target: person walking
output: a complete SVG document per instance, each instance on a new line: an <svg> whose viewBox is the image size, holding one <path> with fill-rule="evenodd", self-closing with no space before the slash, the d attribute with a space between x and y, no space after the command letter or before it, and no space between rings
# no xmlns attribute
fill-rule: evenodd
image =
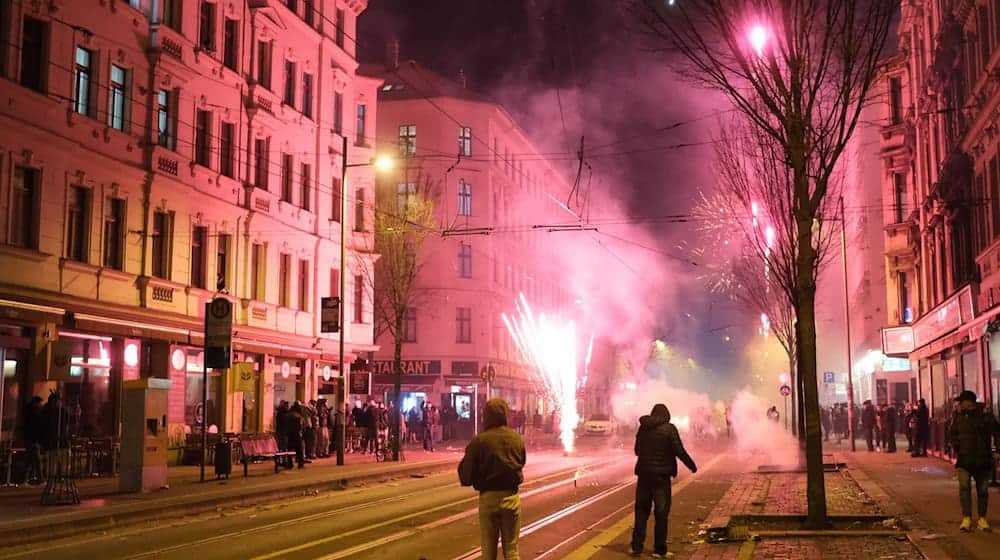
<svg viewBox="0 0 1000 560"><path fill-rule="evenodd" d="M873 440L875 424L876 424L876 412L870 400L864 400L863 407L861 413L861 422L867 446L868 451L872 453L875 449Z"/></svg>
<svg viewBox="0 0 1000 560"><path fill-rule="evenodd" d="M953 417L949 431L949 440L956 456L956 466L959 484L959 495L963 518L959 528L963 531L970 531L972 527L972 512L971 481L975 479L978 515L977 527L984 531L990 531L990 526L987 519L988 505L988 487L995 460L1000 460L1000 454L996 453L995 443L1000 449L1000 427L992 414L976 402L976 393L965 389L955 399L959 406Z"/></svg>
<svg viewBox="0 0 1000 560"><path fill-rule="evenodd" d="M471 486L479 492L479 514L482 557L486 560L496 560L498 537L502 543L504 560L519 560L518 539L521 517L521 507L518 489L523 480L523 468L526 462L526 453L523 438L508 426L509 407L504 399L494 398L486 402L483 411L482 431L471 440L458 467L458 475L462 486Z"/></svg>
<svg viewBox="0 0 1000 560"><path fill-rule="evenodd" d="M433 432L434 422L434 417L433 406L426 403L423 410L422 433L422 437L423 447L425 451L433 452L434 450Z"/></svg>
<svg viewBox="0 0 1000 560"><path fill-rule="evenodd" d="M671 504L671 479L677 475L677 461L678 457L692 473L698 472L695 463L684 448L677 429L670 421L670 413L666 405L659 403L652 408L650 415L640 417L634 448L637 460L634 472L638 476L635 504L635 519L631 543L631 554L636 557L642 554L646 538L647 523L652 507L654 518L654 558L667 558L668 517Z"/></svg>

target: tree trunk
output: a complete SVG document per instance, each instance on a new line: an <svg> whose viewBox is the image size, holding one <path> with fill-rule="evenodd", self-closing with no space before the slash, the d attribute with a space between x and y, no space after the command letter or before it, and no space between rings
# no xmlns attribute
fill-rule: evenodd
<svg viewBox="0 0 1000 560"><path fill-rule="evenodd" d="M816 287L813 279L817 256L812 244L811 220L800 220L798 225L799 237L798 274L796 296L796 312L797 368L803 387L803 397L805 425L805 450L807 474L807 497L808 509L806 527L812 529L822 529L827 527L827 511L822 454L822 440L816 368L817 357L815 313L815 299Z"/></svg>
<svg viewBox="0 0 1000 560"><path fill-rule="evenodd" d="M402 336L404 314L397 312L395 319L393 364L394 378L394 395L395 405L393 414L390 420L391 439L393 444L392 457L392 461L399 461L399 455L401 447L400 434L401 434L402 402L401 390L403 370L402 365L402 347L403 343Z"/></svg>

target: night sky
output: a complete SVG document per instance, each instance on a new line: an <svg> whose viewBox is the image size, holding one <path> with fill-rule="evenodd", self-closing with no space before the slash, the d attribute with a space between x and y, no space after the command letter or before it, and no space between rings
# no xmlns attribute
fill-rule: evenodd
<svg viewBox="0 0 1000 560"><path fill-rule="evenodd" d="M589 152L586 160L595 172L590 188L608 190L626 202L628 216L655 217L635 227L647 228L658 243L643 261L620 265L620 274L642 274L646 266L668 267L671 279L670 286L650 286L650 291L665 294L654 303L661 318L654 334L692 353L695 359L721 379L729 379L741 364L743 346L756 332L752 322L723 297L706 294L699 267L681 263L668 255L691 256L677 245L698 243L693 224L659 222L658 217L686 213L695 202L699 191L712 188L712 147L708 144L727 106L715 93L694 89L671 73L669 56L649 48L653 45L629 13L610 0L372 0L359 21L359 56L364 63L384 60L384 46L390 37L400 40L401 60L412 59L445 75L456 76L464 70L470 88L486 93L506 105L543 151L574 153L583 135L586 146L605 146ZM692 380L696 389L706 389L719 379ZM575 161L562 161L569 178L575 175ZM696 144L677 149L676 144Z"/></svg>

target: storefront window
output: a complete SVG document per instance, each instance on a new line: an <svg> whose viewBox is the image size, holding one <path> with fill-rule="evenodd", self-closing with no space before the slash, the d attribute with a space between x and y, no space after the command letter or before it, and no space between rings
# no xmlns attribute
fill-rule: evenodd
<svg viewBox="0 0 1000 560"><path fill-rule="evenodd" d="M947 414L948 410L943 404L945 402L945 378L946 364L942 361L938 361L931 364L931 373L932 403L928 403L933 407L933 415L938 416Z"/></svg>
<svg viewBox="0 0 1000 560"><path fill-rule="evenodd" d="M961 360L960 356L954 356L948 360L946 371L946 380L944 400L941 403L945 408L944 414L950 415L953 407L953 400L961 391L961 372L959 371L961 366Z"/></svg>
<svg viewBox="0 0 1000 560"><path fill-rule="evenodd" d="M923 398L930 407L930 375L928 363L925 361L920 361L919 374L920 379L919 388L919 398Z"/></svg>
<svg viewBox="0 0 1000 560"><path fill-rule="evenodd" d="M275 364L274 387L274 402L276 407L282 400L291 403L304 400L303 371L304 362L299 360L276 360Z"/></svg>
<svg viewBox="0 0 1000 560"><path fill-rule="evenodd" d="M62 382L59 388L63 394L69 415L69 433L75 436L98 437L109 437L114 435L114 409L110 396L111 340L103 338L79 338L64 334L69 340L71 347L71 357L68 380Z"/></svg>
<svg viewBox="0 0 1000 560"><path fill-rule="evenodd" d="M991 397L993 409L996 415L1000 416L1000 335L990 335L989 346L990 379Z"/></svg>
<svg viewBox="0 0 1000 560"><path fill-rule="evenodd" d="M260 428L260 417L258 408L259 394L259 383L253 383L253 391L243 391L238 393L240 400L235 400L234 406L242 408L242 415L239 429L243 432L258 432ZM238 352L234 357L234 363L239 362L250 362L254 364L255 379L258 379L261 363L261 358L259 354L254 354L243 352Z"/></svg>
<svg viewBox="0 0 1000 560"><path fill-rule="evenodd" d="M203 376L202 366L203 352L199 349L188 349L187 356L185 387L184 423L194 432L200 431L202 423L203 402L202 404ZM206 404L208 429L210 433L219 432L220 414L220 407L221 375L217 372L208 372L208 390Z"/></svg>
<svg viewBox="0 0 1000 560"><path fill-rule="evenodd" d="M963 389L974 391L981 400L983 396L981 393L979 385L978 357L978 353L974 350L963 354L961 359L962 377Z"/></svg>
<svg viewBox="0 0 1000 560"><path fill-rule="evenodd" d="M3 441L9 441L14 430L15 420L18 415L18 409L21 405L20 394L20 385L26 369L26 352L22 350L4 349L3 354L2 372L3 378L3 414L2 423Z"/></svg>

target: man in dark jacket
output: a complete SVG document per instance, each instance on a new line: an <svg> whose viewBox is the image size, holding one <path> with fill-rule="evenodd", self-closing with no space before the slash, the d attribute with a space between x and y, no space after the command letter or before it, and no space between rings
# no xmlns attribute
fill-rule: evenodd
<svg viewBox="0 0 1000 560"><path fill-rule="evenodd" d="M896 428L897 412L894 406L890 403L886 404L883 412L881 436L882 440L882 448L883 452L894 453L897 451L896 446Z"/></svg>
<svg viewBox="0 0 1000 560"><path fill-rule="evenodd" d="M518 488L523 481L522 471L526 461L526 453L523 440L516 432L507 426L509 407L504 399L494 398L486 402L483 412L483 429L466 447L464 456L458 467L458 475L463 486L473 486L479 493L479 516L481 531L481 547L483 560L495 560L497 556L498 537L502 540L504 560L519 560L518 543L518 533L520 528L521 510Z"/></svg>
<svg viewBox="0 0 1000 560"><path fill-rule="evenodd" d="M295 457L298 468L303 469L306 462L304 454L305 451L303 437L304 417L302 411L302 406L297 400L292 406L286 418L285 428L286 430L286 440L290 451L295 451Z"/></svg>
<svg viewBox="0 0 1000 560"><path fill-rule="evenodd" d="M647 523L652 506L654 517L654 557L667 557L667 520L671 503L671 478L677 475L677 461L678 457L692 473L697 472L697 467L684 448L677 429L670 421L670 412L664 404L660 403L653 407L650 415L641 417L635 441L635 453L637 457L635 473L638 477L635 506L635 519L631 545L632 556L641 556L645 543Z"/></svg>
<svg viewBox="0 0 1000 560"><path fill-rule="evenodd" d="M978 404L974 392L965 389L956 397L959 407L952 420L949 432L949 440L957 458L955 464L958 476L960 500L963 518L960 527L962 531L971 531L971 480L975 478L979 519L978 526L983 532L991 529L986 518L988 510L988 487L995 458L1000 458L997 454L997 450L1000 446L1000 427L993 415Z"/></svg>
<svg viewBox="0 0 1000 560"><path fill-rule="evenodd" d="M861 414L861 422L868 451L872 452L875 450L873 441L875 424L876 424L876 412L870 400L863 401L864 402Z"/></svg>

